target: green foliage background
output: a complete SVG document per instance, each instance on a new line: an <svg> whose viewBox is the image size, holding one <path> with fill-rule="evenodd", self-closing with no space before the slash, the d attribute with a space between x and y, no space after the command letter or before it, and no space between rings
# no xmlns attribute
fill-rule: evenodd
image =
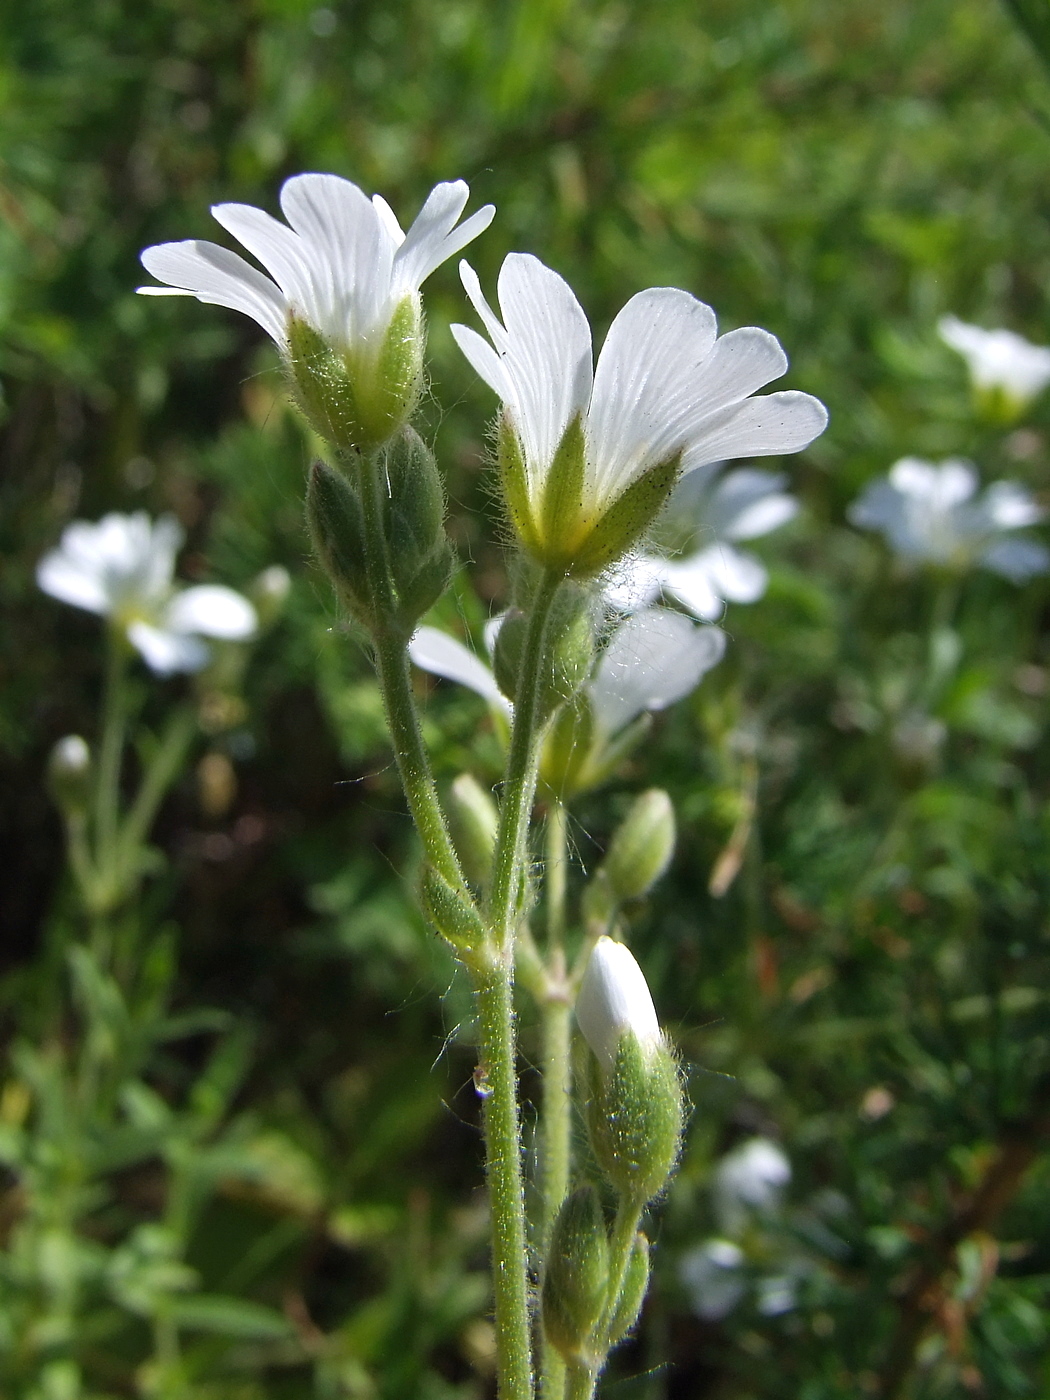
<svg viewBox="0 0 1050 1400"><path fill-rule="evenodd" d="M252 323L212 307L135 298L141 246L215 233L208 204L239 199L273 209L282 177L329 169L385 194L404 221L436 180L463 176L498 218L470 256L489 287L505 251L531 250L568 277L601 333L625 298L646 285L680 284L715 305L723 327L755 323L776 332L793 358L788 384L819 394L832 411L829 432L789 466L805 515L762 548L773 582L762 604L729 612L729 660L661 724L644 766L573 814L580 859L593 862L632 791L657 782L674 796L682 832L673 872L638 915L631 938L689 1067L694 1116L682 1169L659 1218L658 1280L637 1338L620 1355L608 1395L826 1400L889 1393L910 1285L935 1260L926 1331L905 1384L913 1396L1044 1396L1049 1388L1050 1172L1046 1155L1050 945L1047 584L967 578L958 611L963 657L935 698L949 737L938 765L908 765L890 739L920 688L935 583L900 575L879 545L844 526L844 509L863 483L903 454L965 456L1047 494L1049 406L1007 436L976 418L960 363L934 334L942 313L1050 340L1050 90L1036 48L992 0L780 0L659 0L355 3L42 0L4 7L0 67L0 519L3 1025L12 1054L0 1103L6 1331L0 1326L0 1393L45 1400L92 1396L469 1398L492 1386L481 1181L465 990L412 909L413 851L366 658L309 559L299 500L311 445L283 402L274 354ZM242 584L276 561L295 577L285 614L252 655L241 717L203 745L234 766L237 791L210 809L192 769L165 810L157 840L167 859L146 913L175 974L172 1016L213 1010L142 1052L112 1124L77 1124L47 1087L90 1015L91 987L63 1002L61 946L76 935L58 824L41 782L49 746L66 731L92 732L101 668L97 622L38 593L32 570L68 520L139 508L175 511L189 533L183 576ZM677 1262L712 1229L711 1168L726 1148L758 1131L781 1140L795 1168L786 1208L752 1245L773 1271L799 1265L799 1305L776 1317L746 1302L719 1325L692 1316ZM490 398L455 351L447 326L467 309L451 264L429 282L430 431L448 475L454 535L484 601L498 605L505 583L485 464ZM173 1182L192 1200L178 1227L202 1291L181 1306L186 1353L161 1386L141 1293L122 1310L85 1283L72 1337L38 1331L65 1279L140 1269L126 1251L168 1248L141 1227L171 1228ZM76 1246L97 1263L11 1252L33 1188L12 1144L31 1132L64 1162L77 1142L102 1143ZM472 696L433 689L428 732L443 779L496 754ZM1013 1150L1025 1159L1000 1213L949 1236L992 1164ZM726 896L708 894L710 871L735 834L744 858ZM128 1118L157 1136L122 1159L109 1137ZM476 629L482 611L463 586L444 618ZM143 691L147 721L180 682Z"/></svg>

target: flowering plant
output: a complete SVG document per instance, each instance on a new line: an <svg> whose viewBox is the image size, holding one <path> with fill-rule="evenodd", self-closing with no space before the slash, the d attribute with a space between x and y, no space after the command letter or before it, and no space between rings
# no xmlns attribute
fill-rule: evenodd
<svg viewBox="0 0 1050 1400"><path fill-rule="evenodd" d="M667 608L647 607L608 626L600 581L643 537L680 478L726 458L796 452L823 430L827 415L818 400L793 390L752 397L788 367L776 338L752 326L717 337L714 311L684 291L661 287L635 295L614 321L595 369L585 313L563 279L529 254L508 255L499 278L500 322L466 262L461 279L492 343L462 324L452 330L464 354L503 402L498 431L501 499L519 549L511 605L489 632L491 669L458 641L419 621L447 588L455 561L444 528L444 485L434 457L410 424L422 373L421 285L427 274L489 224L491 207L455 227L469 195L463 182L437 186L406 236L385 202L334 176L303 175L285 182L280 201L290 227L244 205L216 205L214 217L272 272L272 281L229 250L193 241L146 249L142 261L168 288L143 288L151 294L186 293L248 313L279 346L297 401L328 450L310 472L306 512L316 551L344 607L370 639L399 770L425 856L419 896L430 921L467 969L474 987L492 1216L499 1387L503 1400L524 1400L533 1394L532 1327L512 990L516 971L540 1007L546 1074L542 1129L538 1270L544 1287L539 1358L545 1396L591 1396L607 1354L637 1318L649 1275L649 1249L639 1222L674 1167L683 1120L679 1072L637 963L622 942L622 907L642 896L668 865L674 841L673 812L662 792L639 797L583 896L580 934L568 922L566 802L610 777L640 733L640 718L685 696L725 652L726 635ZM430 769L407 666L410 658L423 668L465 684L488 702L505 742L506 765L498 802L468 773L452 786L450 820ZM610 1226L593 1195L572 1193L570 1018L574 1001L580 1028L594 1053L583 1086L594 1154L618 1203ZM753 472L730 474L714 492L713 507L727 540L759 535L793 513L780 478ZM538 782L547 808L547 885L542 894L530 849ZM715 610L666 570L644 601L664 589L703 619ZM530 925L537 904L547 912L544 942ZM751 586L722 585L722 596L759 596Z"/></svg>

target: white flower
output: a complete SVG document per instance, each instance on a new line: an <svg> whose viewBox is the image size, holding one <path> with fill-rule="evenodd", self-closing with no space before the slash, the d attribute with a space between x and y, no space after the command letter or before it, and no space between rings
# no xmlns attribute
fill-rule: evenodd
<svg viewBox="0 0 1050 1400"><path fill-rule="evenodd" d="M688 618L661 608L650 608L624 621L613 634L586 686L598 730L608 738L623 728L644 711L662 710L688 694L725 653L726 637L719 627L697 627ZM503 713L510 714L512 705L500 691L491 669L461 642L434 627L419 627L409 645L409 657L423 670L469 687ZM497 629L490 624L485 639L491 648Z"/></svg>
<svg viewBox="0 0 1050 1400"><path fill-rule="evenodd" d="M1019 335L1006 329L987 331L948 315L938 321L938 331L943 341L963 356L967 363L974 386L981 391L1000 391L1014 407L1021 408L1042 392L1050 382L1050 348L1034 345Z"/></svg>
<svg viewBox="0 0 1050 1400"><path fill-rule="evenodd" d="M746 467L723 475L712 485L711 478L699 472L684 480L672 495L665 514L671 529L680 536L684 519L689 536L708 540L700 550L669 558L647 551L626 559L610 576L603 590L606 601L619 611L632 612L651 603L664 591L698 617L707 622L721 616L726 602L752 603L764 595L769 575L759 558L734 546L736 541L755 539L776 529L794 517L799 509L797 500L782 489L787 479L781 474Z"/></svg>
<svg viewBox="0 0 1050 1400"><path fill-rule="evenodd" d="M657 287L634 296L614 319L594 370L590 329L583 310L565 281L531 255L509 254L497 281L503 325L483 297L477 276L464 261L460 266L465 287L493 344L465 326L452 326L458 344L478 373L501 398L515 450L501 452L504 487L511 516L525 546L546 562L597 568L618 557L652 518L678 476L726 458L798 452L823 430L828 414L816 398L792 390L754 398L754 392L786 371L787 359L775 336L750 326L717 338L715 312L683 290ZM618 502L620 520L608 515Z"/></svg>
<svg viewBox="0 0 1050 1400"><path fill-rule="evenodd" d="M754 1137L739 1145L721 1160L715 1174L715 1197L720 1216L728 1227L737 1220L742 1209L768 1210L778 1205L783 1189L791 1179L791 1167L787 1156L777 1144L765 1137Z"/></svg>
<svg viewBox="0 0 1050 1400"><path fill-rule="evenodd" d="M279 197L288 225L251 206L231 203L214 206L211 213L272 274L269 278L234 252L209 242L193 240L150 247L140 256L148 271L169 286L138 288L147 295L189 295L243 312L258 322L276 342L290 371L299 404L317 432L341 450L370 450L387 440L407 420L417 400L422 377L423 327L419 290L424 280L442 263L479 235L492 221L494 206L486 206L456 227L470 192L463 181L436 185L406 236L386 201L376 194L370 201L355 184L332 174L302 174L285 181Z"/></svg>
<svg viewBox="0 0 1050 1400"><path fill-rule="evenodd" d="M746 1290L746 1277L744 1273L745 1256L740 1247L728 1240L711 1237L682 1256L679 1266L680 1277L689 1295L693 1311L704 1321L717 1321L727 1316L742 1299Z"/></svg>
<svg viewBox="0 0 1050 1400"><path fill-rule="evenodd" d="M59 547L43 557L37 568L37 583L48 595L110 619L157 674L199 670L208 662L209 651L200 636L241 641L254 635L257 614L251 604L235 590L219 585L201 585L177 591L173 584L175 557L183 538L180 526L167 515L152 523L144 511L129 515L110 513L97 523L75 521L64 530Z"/></svg>
<svg viewBox="0 0 1050 1400"><path fill-rule="evenodd" d="M606 1072L611 1072L615 1065L618 1047L623 1036L629 1033L636 1037L644 1053L661 1044L662 1037L654 1004L644 974L630 950L623 944L603 935L593 948L580 985L575 1008L576 1019L583 1036Z"/></svg>
<svg viewBox="0 0 1050 1400"><path fill-rule="evenodd" d="M279 200L288 225L252 206L233 203L214 205L212 215L272 274L268 278L235 253L210 242L190 240L147 247L140 257L147 270L169 286L138 288L146 295L194 295L201 301L245 312L268 332L282 350L288 351L289 317L299 317L332 346L345 351L382 336L402 298L416 295L430 273L488 228L495 206L487 205L456 228L470 191L463 181L435 185L406 236L386 201L376 194L370 201L354 183L335 175L307 173L289 178L282 187Z"/></svg>
<svg viewBox="0 0 1050 1400"><path fill-rule="evenodd" d="M1046 513L1020 483L1004 480L991 484L979 499L973 500L979 481L972 464L951 458L938 466L910 456L897 462L886 477L871 482L847 513L852 524L881 531L897 554L907 560L926 562L948 567L965 568L979 564L1017 583L1050 570L1050 550L1029 536L1008 537L1008 533L1041 521Z"/></svg>

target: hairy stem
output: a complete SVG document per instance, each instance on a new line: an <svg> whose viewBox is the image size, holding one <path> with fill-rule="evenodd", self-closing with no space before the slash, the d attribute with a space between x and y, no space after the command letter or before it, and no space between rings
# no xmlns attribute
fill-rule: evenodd
<svg viewBox="0 0 1050 1400"><path fill-rule="evenodd" d="M567 815L563 804L555 799L550 808L547 821L546 884L548 940L542 1022L543 1085L540 1154L541 1216L539 1238L541 1258L545 1261L554 1220L568 1190L571 1168L571 999L563 945L567 875ZM541 1388L544 1400L563 1400L567 1376L562 1355L543 1338Z"/></svg>
<svg viewBox="0 0 1050 1400"><path fill-rule="evenodd" d="M409 807L429 862L455 888L465 888L465 882L437 791L421 732L411 681L406 639L388 620L393 612L393 595L385 535L383 504L384 485L378 455L362 461L360 474L362 507L364 511L368 574L377 621L372 637L377 674L399 772Z"/></svg>
<svg viewBox="0 0 1050 1400"><path fill-rule="evenodd" d="M513 964L498 954L491 972L478 978L477 990L481 1083L491 1215L499 1400L529 1400L533 1395L525 1222L520 1127L517 1097L515 1033L513 999Z"/></svg>

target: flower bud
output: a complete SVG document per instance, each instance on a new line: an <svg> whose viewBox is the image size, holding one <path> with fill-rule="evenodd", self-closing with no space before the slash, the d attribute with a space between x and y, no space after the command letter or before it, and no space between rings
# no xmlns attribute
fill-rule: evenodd
<svg viewBox="0 0 1050 1400"><path fill-rule="evenodd" d="M382 331L379 343L340 347L329 342L303 318L294 314L289 317L287 337L289 370L296 399L314 430L341 453L371 452L384 443L408 420L417 403L421 383L424 339L419 296L405 296Z"/></svg>
<svg viewBox="0 0 1050 1400"><path fill-rule="evenodd" d="M49 756L47 774L50 792L61 811L68 817L82 814L87 809L90 799L93 776L93 767L90 749L85 740L79 735L66 735L55 744Z"/></svg>
<svg viewBox="0 0 1050 1400"><path fill-rule="evenodd" d="M388 558L397 598L398 619L403 627L411 629L447 588L455 560L444 530L445 506L444 486L434 455L414 430L406 427L387 448L382 462L386 492L384 518Z"/></svg>
<svg viewBox="0 0 1050 1400"><path fill-rule="evenodd" d="M616 897L620 902L643 897L665 872L674 853L675 839L675 818L670 798L665 791L653 789L644 793L635 800L626 818L614 834L604 865Z"/></svg>
<svg viewBox="0 0 1050 1400"><path fill-rule="evenodd" d="M576 1001L577 1022L594 1055L588 1070L589 1087L587 1121L594 1154L608 1180L618 1192L641 1206L663 1188L677 1159L684 1111L678 1068L660 1030L654 1006L644 975L627 947L607 937L600 937L593 950Z"/></svg>
<svg viewBox="0 0 1050 1400"><path fill-rule="evenodd" d="M468 877L478 885L484 884L489 877L498 828L499 814L496 804L491 795L468 773L463 773L456 778L451 787L450 818L453 824L456 845Z"/></svg>
<svg viewBox="0 0 1050 1400"><path fill-rule="evenodd" d="M645 1234L639 1231L636 1235L625 1274L621 1294L610 1324L609 1333L609 1342L612 1347L623 1339L636 1324L648 1289L650 1273L650 1244Z"/></svg>
<svg viewBox="0 0 1050 1400"><path fill-rule="evenodd" d="M561 1205L552 1230L544 1276L542 1300L544 1328L548 1341L568 1360L586 1353L602 1311L608 1284L609 1250L606 1229L597 1193L591 1185L572 1192Z"/></svg>
<svg viewBox="0 0 1050 1400"><path fill-rule="evenodd" d="M366 570L365 535L362 507L356 490L346 478L322 461L316 461L310 470L306 499L306 519L316 554L332 582L340 599L354 617L367 627L374 616Z"/></svg>
<svg viewBox="0 0 1050 1400"><path fill-rule="evenodd" d="M434 867L427 866L422 874L421 903L426 916L440 935L455 949L463 951L478 948L485 941L486 931L477 909L467 893L453 888Z"/></svg>
<svg viewBox="0 0 1050 1400"><path fill-rule="evenodd" d="M544 680L540 703L540 721L547 720L559 705L571 700L590 675L594 661L594 637L591 599L583 590L566 584L559 591L554 601L548 626L549 668ZM529 618L522 610L515 608L506 613L497 637L493 657L494 670L501 691L514 701Z"/></svg>
<svg viewBox="0 0 1050 1400"><path fill-rule="evenodd" d="M586 690L581 690L569 703L565 704L553 722L541 748L540 767L540 782L564 801L579 791L592 751L595 728L593 718L593 710Z"/></svg>

